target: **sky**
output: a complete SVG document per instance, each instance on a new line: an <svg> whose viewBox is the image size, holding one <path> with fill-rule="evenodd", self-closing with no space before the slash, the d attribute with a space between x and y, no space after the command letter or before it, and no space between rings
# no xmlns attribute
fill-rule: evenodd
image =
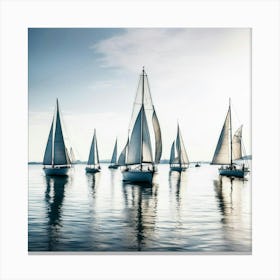
<svg viewBox="0 0 280 280"><path fill-rule="evenodd" d="M163 146L162 159L169 159L171 145L176 136L177 122L179 122L185 145L190 161L211 161L228 108L229 98L231 98L232 108L233 131L243 124L243 139L247 154L251 152L251 31L247 28L84 28L29 28L28 33L28 87L29 109L29 161L42 161L57 98L60 104L64 125L77 159L87 160L94 129L96 129L100 159L110 159L116 137L118 138L119 153L125 144L140 73L144 65L148 76L153 101L161 127Z"/></svg>

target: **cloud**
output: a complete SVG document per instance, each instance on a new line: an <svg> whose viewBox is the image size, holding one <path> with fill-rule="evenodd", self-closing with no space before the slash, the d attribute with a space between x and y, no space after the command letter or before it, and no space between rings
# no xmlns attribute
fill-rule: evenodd
<svg viewBox="0 0 280 280"><path fill-rule="evenodd" d="M152 95L161 124L165 143L168 150L175 133L176 122L178 118L185 132L185 137L189 142L190 149L199 152L193 156L198 158L204 154L210 159L227 110L229 96L231 97L241 120L247 128L247 144L249 144L250 118L250 30L239 28L198 28L184 29L140 28L138 29L126 29L123 33L101 41L93 45L91 49L99 54L102 67L112 68L137 76L141 70L143 65L145 66L150 80ZM167 157L168 152L164 151Z"/></svg>
<svg viewBox="0 0 280 280"><path fill-rule="evenodd" d="M116 135L120 138L120 148L126 140L128 126L133 104L133 97L136 91L138 76L144 64L148 74L152 96L162 130L163 140L163 158L169 157L170 147L172 142L176 135L176 124L179 120L186 147L191 160L211 160L228 106L228 98L232 97L232 102L238 117L244 125L245 142L246 150L250 152L250 29L216 28L167 29L159 28L136 28L124 30L109 38L101 40L91 46L91 50L98 55L97 69L99 74L94 83L86 86L89 90L85 99L87 103L75 107L75 112L63 111L63 115L73 144L79 152L81 158L86 160L94 126L97 130L97 136L99 140L101 158L110 158ZM42 159L53 113L52 109L47 113L29 112L29 142L33 154Z"/></svg>

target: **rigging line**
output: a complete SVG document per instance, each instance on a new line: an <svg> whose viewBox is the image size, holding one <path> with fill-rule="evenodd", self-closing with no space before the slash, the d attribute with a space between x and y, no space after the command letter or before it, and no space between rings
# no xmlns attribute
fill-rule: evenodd
<svg viewBox="0 0 280 280"><path fill-rule="evenodd" d="M234 119L236 119L238 123L238 129L241 125L241 122L239 118L236 110L235 109L234 105L231 104L231 107L234 114Z"/></svg>

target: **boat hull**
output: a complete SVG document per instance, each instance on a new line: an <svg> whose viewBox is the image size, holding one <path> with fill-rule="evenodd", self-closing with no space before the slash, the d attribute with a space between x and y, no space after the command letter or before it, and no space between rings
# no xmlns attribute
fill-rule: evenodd
<svg viewBox="0 0 280 280"><path fill-rule="evenodd" d="M87 174L88 173L96 173L100 172L100 169L98 168L93 168L87 167L85 169Z"/></svg>
<svg viewBox="0 0 280 280"><path fill-rule="evenodd" d="M111 169L118 169L119 166L117 165L111 164L113 165L109 165L108 168Z"/></svg>
<svg viewBox="0 0 280 280"><path fill-rule="evenodd" d="M126 171L126 170L122 172L123 176L123 181L134 182L141 182L152 183L154 172L152 171L130 170Z"/></svg>
<svg viewBox="0 0 280 280"><path fill-rule="evenodd" d="M49 176L68 176L70 171L70 167L65 167L57 168L59 167L55 167L53 168L45 168L43 169L46 175Z"/></svg>
<svg viewBox="0 0 280 280"><path fill-rule="evenodd" d="M188 168L186 167L180 167L172 166L174 167L170 167L170 169L171 171L182 172L186 170Z"/></svg>
<svg viewBox="0 0 280 280"><path fill-rule="evenodd" d="M232 177L243 178L245 177L246 173L244 170L238 169L234 169L222 168L224 169L219 169L219 174L222 176Z"/></svg>

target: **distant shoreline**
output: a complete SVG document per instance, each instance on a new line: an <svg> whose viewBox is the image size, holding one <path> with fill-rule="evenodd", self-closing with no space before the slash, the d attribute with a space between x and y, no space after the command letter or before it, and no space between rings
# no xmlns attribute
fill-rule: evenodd
<svg viewBox="0 0 280 280"><path fill-rule="evenodd" d="M29 164L27 165L41 165L44 163L40 162L32 161L27 163ZM198 162L204 164L202 163L207 164L211 163L209 162L211 161L192 161L194 162L190 162L190 164L194 164ZM160 161L160 164L169 164L169 159L164 159ZM247 155L249 156L245 156L241 159L246 160L252 160L252 155ZM72 164L87 164L87 161L81 161L77 160L77 161ZM105 163L109 164L110 162L110 160L100 160L100 163Z"/></svg>

